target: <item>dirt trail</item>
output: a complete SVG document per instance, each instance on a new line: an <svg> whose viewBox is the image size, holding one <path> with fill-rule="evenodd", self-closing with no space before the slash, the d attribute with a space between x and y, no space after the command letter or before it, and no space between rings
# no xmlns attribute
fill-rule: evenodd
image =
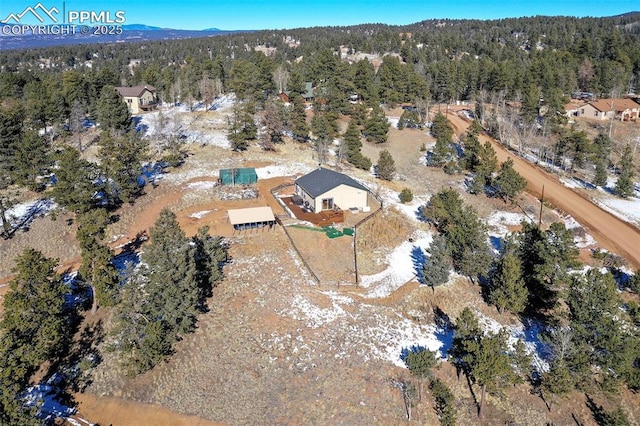
<svg viewBox="0 0 640 426"><path fill-rule="evenodd" d="M575 191L563 185L556 177L510 152L495 140L484 135L480 135L481 141L490 140L500 163L510 158L514 161L514 169L527 180L527 191L539 198L544 186L544 199L563 212L570 215L584 227L597 241L601 247L618 254L624 257L634 269L640 268L640 230L599 207ZM463 133L470 123L451 111L447 116L455 128L457 134Z"/></svg>

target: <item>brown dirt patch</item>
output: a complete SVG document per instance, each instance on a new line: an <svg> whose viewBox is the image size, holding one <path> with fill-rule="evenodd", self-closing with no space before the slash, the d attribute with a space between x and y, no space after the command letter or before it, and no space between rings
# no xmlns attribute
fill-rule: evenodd
<svg viewBox="0 0 640 426"><path fill-rule="evenodd" d="M112 397L99 397L86 393L75 394L78 405L78 417L91 419L92 423L103 425L124 426L137 426L144 424L158 426L220 426L226 424L214 422L193 416L179 414L159 405L146 404Z"/></svg>

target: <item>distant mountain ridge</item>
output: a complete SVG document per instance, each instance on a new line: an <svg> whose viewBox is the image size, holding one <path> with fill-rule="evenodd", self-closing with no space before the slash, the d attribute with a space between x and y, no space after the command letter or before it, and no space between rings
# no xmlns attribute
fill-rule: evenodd
<svg viewBox="0 0 640 426"><path fill-rule="evenodd" d="M41 35L35 34L5 35L4 30L0 36L0 50L9 50L24 49L65 45L92 43L134 42L147 41L207 37L242 32L252 32L247 30L236 31L230 30L221 30L217 28L210 28L202 30L184 30L169 28L164 28L142 24L126 24L122 26L122 34L93 34L93 30L88 34L80 34L78 29L75 34L51 34ZM95 27L109 28L113 25L96 25ZM3 27L12 25L0 23Z"/></svg>

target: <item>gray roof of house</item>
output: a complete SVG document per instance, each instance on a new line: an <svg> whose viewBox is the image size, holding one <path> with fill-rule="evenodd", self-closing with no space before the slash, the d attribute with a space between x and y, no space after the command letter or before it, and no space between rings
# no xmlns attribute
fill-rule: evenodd
<svg viewBox="0 0 640 426"><path fill-rule="evenodd" d="M312 197L316 197L334 188L343 184L352 187L366 191L368 191L368 189L350 177L341 173L336 172L329 169L319 168L298 179L294 182Z"/></svg>

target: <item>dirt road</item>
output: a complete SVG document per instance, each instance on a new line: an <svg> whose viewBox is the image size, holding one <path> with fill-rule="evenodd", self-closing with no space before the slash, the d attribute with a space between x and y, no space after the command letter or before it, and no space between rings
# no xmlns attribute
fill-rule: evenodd
<svg viewBox="0 0 640 426"><path fill-rule="evenodd" d="M563 185L554 175L550 174L521 158L511 153L496 141L482 134L480 138L483 142L488 139L492 144L499 161L504 162L509 158L513 159L515 169L527 180L527 191L539 198L544 187L544 200L549 202L561 211L570 215L584 227L597 241L601 247L624 257L634 269L640 268L640 230L599 207L575 191ZM455 128L457 134L463 133L470 123L455 113L451 112L447 115Z"/></svg>

